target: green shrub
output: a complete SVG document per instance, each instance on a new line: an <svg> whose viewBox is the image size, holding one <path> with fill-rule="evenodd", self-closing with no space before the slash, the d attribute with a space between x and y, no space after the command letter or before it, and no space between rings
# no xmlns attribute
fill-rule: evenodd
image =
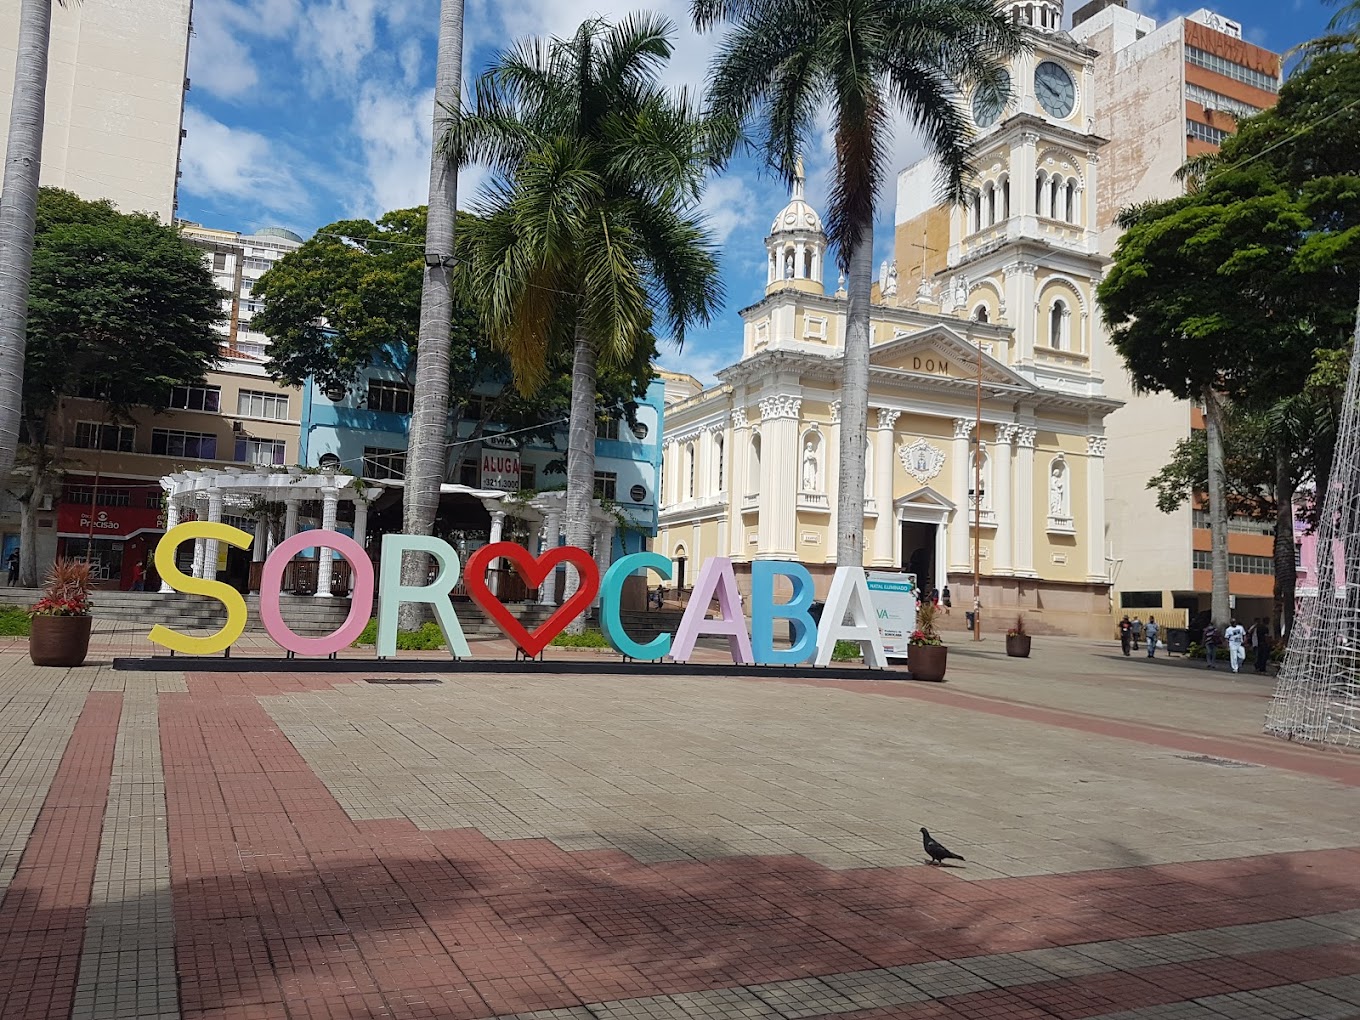
<svg viewBox="0 0 1360 1020"><path fill-rule="evenodd" d="M0 636L26 636L30 634L31 621L26 611L18 606L0 606Z"/></svg>
<svg viewBox="0 0 1360 1020"><path fill-rule="evenodd" d="M396 648L403 651L418 650L435 650L444 648L445 644L442 632L437 624L432 621L426 621L418 631L397 631ZM377 619L371 619L354 643L355 646L372 646L376 644L377 630Z"/></svg>
<svg viewBox="0 0 1360 1020"><path fill-rule="evenodd" d="M562 633L552 639L551 645L558 647L598 648L606 648L610 647L601 630L587 629L581 634L577 635Z"/></svg>
<svg viewBox="0 0 1360 1020"><path fill-rule="evenodd" d="M1206 655L1205 647L1200 642L1192 642L1188 647L1186 655L1191 658L1205 659ZM1221 645L1216 648L1215 661L1229 661L1229 653L1226 646Z"/></svg>
<svg viewBox="0 0 1360 1020"><path fill-rule="evenodd" d="M862 646L857 642L842 640L838 640L834 647L832 655L833 661L842 662L862 660Z"/></svg>

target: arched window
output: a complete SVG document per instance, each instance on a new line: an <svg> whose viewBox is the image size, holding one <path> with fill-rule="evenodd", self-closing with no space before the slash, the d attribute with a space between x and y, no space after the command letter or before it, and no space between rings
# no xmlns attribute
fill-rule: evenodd
<svg viewBox="0 0 1360 1020"><path fill-rule="evenodd" d="M1010 183L1008 177L1002 181L1002 219L1009 219L1011 212L1011 208Z"/></svg>
<svg viewBox="0 0 1360 1020"><path fill-rule="evenodd" d="M1050 181L1049 185L1050 189L1048 210L1051 218L1056 219L1060 217L1061 211L1061 193L1062 181L1060 177L1054 176Z"/></svg>
<svg viewBox="0 0 1360 1020"><path fill-rule="evenodd" d="M696 479L697 465L696 446L693 441L685 445L685 456L687 487L686 498L693 499L696 494Z"/></svg>
<svg viewBox="0 0 1360 1020"><path fill-rule="evenodd" d="M973 321L981 323L989 323L989 315L985 305L978 305L975 309L972 316Z"/></svg>
<svg viewBox="0 0 1360 1020"><path fill-rule="evenodd" d="M686 571L688 559L688 554L686 548L683 544L679 544L675 548L672 558L675 566L673 573L673 579L677 590L686 590Z"/></svg>
<svg viewBox="0 0 1360 1020"><path fill-rule="evenodd" d="M1035 191L1035 214L1041 217L1045 215L1044 204L1044 197L1046 193L1046 176L1045 172L1041 170L1036 174Z"/></svg>
<svg viewBox="0 0 1360 1020"><path fill-rule="evenodd" d="M725 492L725 442L723 433L714 433L712 450L714 461L715 493Z"/></svg>
<svg viewBox="0 0 1360 1020"><path fill-rule="evenodd" d="M1077 183L1075 179L1069 179L1066 186L1066 194L1065 198L1066 210L1066 220L1070 223L1077 223Z"/></svg>
<svg viewBox="0 0 1360 1020"><path fill-rule="evenodd" d="M996 193L995 186L989 182L984 190L984 194L986 207L987 221L986 225L990 227L996 223L997 216Z"/></svg>
<svg viewBox="0 0 1360 1020"><path fill-rule="evenodd" d="M748 456L746 486L746 495L752 495L759 493L761 484L761 442L759 432L754 432L751 437L748 449Z"/></svg>
<svg viewBox="0 0 1360 1020"><path fill-rule="evenodd" d="M975 191L973 195L973 233L983 228L983 214L982 197L980 192Z"/></svg>
<svg viewBox="0 0 1360 1020"><path fill-rule="evenodd" d="M1050 313L1049 324L1049 335L1050 347L1056 350L1064 349L1066 339L1065 335L1067 311L1067 305L1062 299L1054 300Z"/></svg>

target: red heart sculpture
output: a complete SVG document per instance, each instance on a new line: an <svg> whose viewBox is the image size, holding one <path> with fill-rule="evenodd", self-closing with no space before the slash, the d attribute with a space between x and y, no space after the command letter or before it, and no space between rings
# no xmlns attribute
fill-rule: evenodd
<svg viewBox="0 0 1360 1020"><path fill-rule="evenodd" d="M572 546L560 546L547 549L540 557L534 557L526 548L511 542L498 542L479 548L468 559L464 574L464 585L469 596L526 655L534 658L574 619L592 603L599 591L599 572L597 564L585 550ZM530 588L537 588L552 575L559 563L565 562L576 567L580 581L577 591L531 634L487 586L486 571L498 557L510 561Z"/></svg>

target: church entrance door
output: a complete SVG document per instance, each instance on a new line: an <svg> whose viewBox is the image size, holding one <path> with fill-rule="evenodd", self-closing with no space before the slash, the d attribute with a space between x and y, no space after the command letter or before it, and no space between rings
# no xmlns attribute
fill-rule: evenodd
<svg viewBox="0 0 1360 1020"><path fill-rule="evenodd" d="M932 588L937 586L935 574L935 559L937 547L938 524L904 520L902 524L902 566L905 571L916 574L918 586L928 593Z"/></svg>

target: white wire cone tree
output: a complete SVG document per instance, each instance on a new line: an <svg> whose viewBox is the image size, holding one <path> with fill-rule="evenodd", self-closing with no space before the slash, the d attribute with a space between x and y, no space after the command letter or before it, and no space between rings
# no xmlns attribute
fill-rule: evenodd
<svg viewBox="0 0 1360 1020"><path fill-rule="evenodd" d="M1316 594L1303 599L1278 677L1275 693L1267 714L1265 732L1292 741L1360 748L1360 312L1357 308L1356 341L1353 348L1328 490L1317 495L1323 502L1317 530Z"/></svg>

